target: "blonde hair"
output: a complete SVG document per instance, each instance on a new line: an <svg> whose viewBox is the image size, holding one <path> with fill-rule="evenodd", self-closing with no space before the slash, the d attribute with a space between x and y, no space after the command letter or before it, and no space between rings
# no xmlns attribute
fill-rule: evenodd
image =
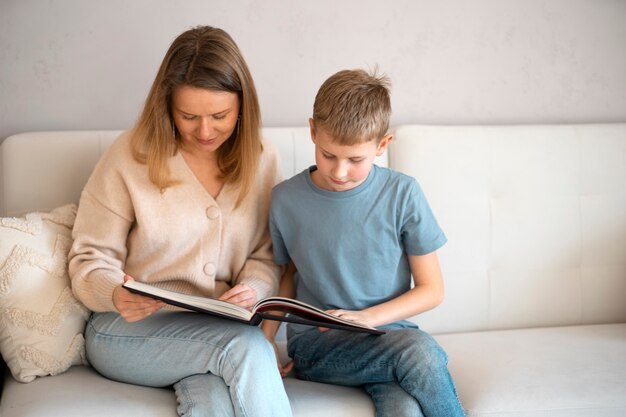
<svg viewBox="0 0 626 417"><path fill-rule="evenodd" d="M167 159L177 153L179 137L177 137L171 109L172 95L174 89L184 85L211 90L237 93L240 104L240 116L232 137L221 145L217 150L218 164L225 182L239 184L240 188L237 205L241 202L251 187L262 150L260 134L261 124L260 108L254 83L247 65L238 47L232 38L223 30L207 26L199 26L183 33L176 38L166 53L146 100L143 110L132 132L132 144L133 156L137 161L147 164L150 179L162 192L168 187L175 185L176 181L171 178Z"/></svg>
<svg viewBox="0 0 626 417"><path fill-rule="evenodd" d="M342 145L351 145L375 140L380 141L387 132L391 115L390 80L386 75L377 75L375 69L371 74L361 69L339 71L327 79L320 88L315 98L313 110L313 118L316 129L321 129L333 137L334 141Z"/></svg>

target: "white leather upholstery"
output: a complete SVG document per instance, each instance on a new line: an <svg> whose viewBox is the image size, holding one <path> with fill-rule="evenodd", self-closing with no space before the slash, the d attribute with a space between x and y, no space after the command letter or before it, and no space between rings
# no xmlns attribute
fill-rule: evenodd
<svg viewBox="0 0 626 417"><path fill-rule="evenodd" d="M447 293L444 305L415 319L424 329L433 332L448 354L458 394L470 417L618 417L626 414L626 207L626 124L603 125L462 127L399 126L389 153L389 166L417 177L450 241L440 252ZM45 210L76 200L95 162L119 131L29 133L8 138L0 146L0 215L15 215L34 210ZM67 373L22 384L7 376L0 404L1 417L106 417L114 415L174 417L176 402L171 390L132 386L103 379L88 367L72 367ZM373 404L361 389L303 382L290 377L284 381L296 417L374 417ZM285 178L313 164L313 150L307 127L264 129L264 135L279 147Z"/></svg>
<svg viewBox="0 0 626 417"><path fill-rule="evenodd" d="M1 417L107 417L122 416L145 417L176 417L176 400L173 390L150 388L120 383L105 379L89 368L81 366L70 368L69 372L53 377L41 378L29 384L22 384L9 378L4 389L0 412ZM295 417L319 416L321 410L324 417L343 416L373 416L373 405L365 392L359 389L307 382L289 378L285 383Z"/></svg>
<svg viewBox="0 0 626 417"><path fill-rule="evenodd" d="M397 129L390 155L391 167L417 177L450 241L439 251L445 278L447 293L444 304L415 320L424 328L434 333L547 326L626 322L626 124L607 125L454 127L428 126L403 126Z"/></svg>
<svg viewBox="0 0 626 417"><path fill-rule="evenodd" d="M626 323L612 325L576 326L448 334L435 336L450 357L449 367L455 381L460 399L470 417L623 417L626 413L626 360ZM124 415L143 417L175 417L176 401L172 390L140 387L114 382L101 377L88 367L72 367L67 373L53 377L40 378L29 384L22 384L9 377L6 382L0 409L1 417L106 417ZM359 389L301 381L290 377L284 381L295 417L374 417L374 409L365 392Z"/></svg>
<svg viewBox="0 0 626 417"><path fill-rule="evenodd" d="M449 354L449 367L457 386L458 395L469 417L626 417L626 335L626 323L605 325L573 326L478 332L449 334L435 336Z"/></svg>
<svg viewBox="0 0 626 417"><path fill-rule="evenodd" d="M81 191L97 161L105 150L119 135L122 131L118 130L104 131L67 131L33 132L14 135L6 139L0 148L0 216L16 216L29 211L38 210L45 211L69 202L78 202ZM314 164L314 148L310 136L308 127L263 128L263 136L276 146L281 156L281 165L284 177L288 178ZM382 166L387 166L387 154L377 158L377 163Z"/></svg>
<svg viewBox="0 0 626 417"><path fill-rule="evenodd" d="M104 151L122 131L80 131L34 132L15 135L6 139L0 148L0 172L3 186L0 190L0 216L16 216L29 211L46 211L70 202L78 202L82 189L95 165Z"/></svg>

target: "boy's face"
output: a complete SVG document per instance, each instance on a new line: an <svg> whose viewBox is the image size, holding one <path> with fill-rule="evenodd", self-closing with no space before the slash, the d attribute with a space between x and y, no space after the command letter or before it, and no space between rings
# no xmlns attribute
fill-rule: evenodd
<svg viewBox="0 0 626 417"><path fill-rule="evenodd" d="M377 145L376 140L358 144L346 146L335 143L332 137L322 129L316 131L312 118L310 124L312 139L315 145L315 157L317 170L313 172L311 177L315 185L325 190L337 192L353 189L365 181L371 170L375 158L383 154L393 135L386 135Z"/></svg>

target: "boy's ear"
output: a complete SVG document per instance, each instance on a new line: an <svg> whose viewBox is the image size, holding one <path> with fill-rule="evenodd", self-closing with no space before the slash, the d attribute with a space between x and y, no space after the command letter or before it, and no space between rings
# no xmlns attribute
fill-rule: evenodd
<svg viewBox="0 0 626 417"><path fill-rule="evenodd" d="M309 118L310 133L313 143L317 142L316 141L316 133L314 120L313 118Z"/></svg>
<svg viewBox="0 0 626 417"><path fill-rule="evenodd" d="M376 156L381 156L386 150L389 144L393 139L393 134L389 133L383 137L379 143L376 152Z"/></svg>

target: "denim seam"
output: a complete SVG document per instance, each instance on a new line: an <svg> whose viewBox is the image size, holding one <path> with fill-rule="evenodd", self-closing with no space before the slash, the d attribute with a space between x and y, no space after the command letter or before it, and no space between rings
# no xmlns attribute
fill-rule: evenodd
<svg viewBox="0 0 626 417"><path fill-rule="evenodd" d="M225 367L227 363L230 367L234 377L232 388L236 391L236 398L238 406L241 411L243 417L247 417L248 415L247 411L244 406L242 402L236 373L234 372L235 368L230 358L230 353L226 350L221 348L225 355L224 365ZM231 386L228 386L230 391ZM231 396L231 402L233 399Z"/></svg>
<svg viewBox="0 0 626 417"><path fill-rule="evenodd" d="M144 340L148 339L161 340L170 340L190 342L203 344L203 345L212 347L214 349L220 349L224 354L224 366L228 365L230 367L231 371L235 378L232 384L237 395L236 399L243 417L249 416L240 399L241 398L238 381L236 379L235 367L233 364L228 351L222 347L207 341L202 341L189 338L172 337L152 336L119 335L100 332L94 328L90 322L89 325L91 326L96 337L107 338L140 339ZM223 379L223 372L221 372L222 375L218 375Z"/></svg>
<svg viewBox="0 0 626 417"><path fill-rule="evenodd" d="M189 395L189 392L185 384L179 384L179 387L181 387L181 390L185 397L185 402L188 406L186 410L184 410L184 414L188 413L189 409L193 409L195 405L191 395Z"/></svg>
<svg viewBox="0 0 626 417"><path fill-rule="evenodd" d="M306 366L311 366L327 368L349 368L353 370L358 368L362 368L366 367L370 369L387 369L392 366L390 362L378 362L374 363L370 362L341 361L317 360L312 360L296 354L293 357L294 362L302 364Z"/></svg>

